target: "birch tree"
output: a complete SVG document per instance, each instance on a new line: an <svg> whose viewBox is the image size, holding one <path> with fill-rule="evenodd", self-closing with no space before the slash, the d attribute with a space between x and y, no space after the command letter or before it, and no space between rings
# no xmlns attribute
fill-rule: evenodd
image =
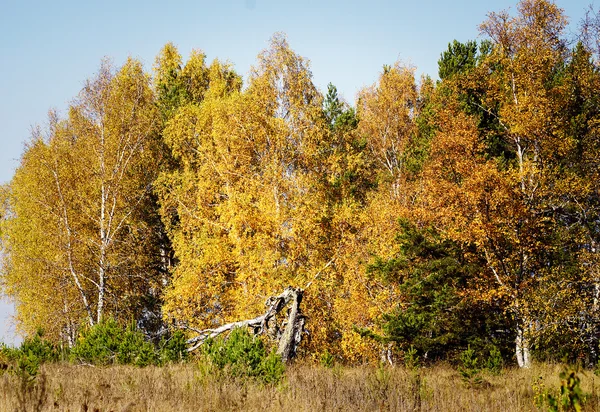
<svg viewBox="0 0 600 412"><path fill-rule="evenodd" d="M572 269L575 258L564 253L570 241L558 234L566 234L555 212L565 205L566 194L579 192L582 187L572 165L567 165L561 160L572 156L576 140L560 131L558 117L564 108L560 95L561 71L567 56L563 33L567 21L558 6L543 0L525 0L519 3L517 16L513 17L506 12L491 13L480 29L492 40L493 50L462 82L476 82L482 96L473 102L483 114L493 117L496 124L493 130L482 128L479 119L465 112L455 93L444 100L438 113L438 133L433 142L428 174L430 207L438 211L448 236L463 242L474 243L485 257L491 281L482 293L499 295L509 299L509 314L515 321L515 354L520 367L530 366L533 342L545 328L554 327L566 308L575 274ZM502 155L495 154L487 144L487 133L496 134L504 147Z"/></svg>
<svg viewBox="0 0 600 412"><path fill-rule="evenodd" d="M140 318L160 289L165 275L160 272L159 233L162 229L152 197L152 185L161 162L156 143L158 118L149 78L143 71L140 63L130 59L117 72L105 61L96 77L88 81L80 94L70 107L68 118L63 120L52 114L46 137L36 132L27 148L11 185L11 210L3 234L7 252L2 274L7 294L15 299L23 328L27 331L45 323L31 313L51 313L54 331L67 328L71 339L82 324L94 325L107 316L125 319Z"/></svg>

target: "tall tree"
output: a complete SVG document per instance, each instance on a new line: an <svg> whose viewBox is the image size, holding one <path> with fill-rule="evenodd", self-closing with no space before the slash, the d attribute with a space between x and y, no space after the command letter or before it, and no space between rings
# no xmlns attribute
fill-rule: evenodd
<svg viewBox="0 0 600 412"><path fill-rule="evenodd" d="M359 122L355 134L365 147L360 153L366 167L361 170L362 177L371 184L367 185L363 204L354 211L356 218L351 227L336 267L341 269L343 274L340 288L341 296L336 300L334 308L341 335L341 354L348 360L358 362L376 359L380 350L388 351L387 343L382 346L360 337L359 329L368 328L375 333L382 333L380 319L388 313L390 309L403 300L399 282L388 282L366 270L366 266L376 256L382 259L392 259L396 250L396 238L399 218L416 218L411 213L418 190L417 173L422 161L427 139L421 139L417 120L433 85L425 79L420 89L416 84L413 70L397 63L392 66L384 66L378 82L360 92L357 110Z"/></svg>
<svg viewBox="0 0 600 412"><path fill-rule="evenodd" d="M567 188L557 191L563 202L554 207L554 216L562 227L562 240L570 255L578 257L581 273L577 289L571 301L572 312L568 318L568 328L563 328L563 334L583 343L588 365L595 365L598 360L598 333L600 325L600 279L598 275L597 257L599 237L598 216L600 208L598 183L598 123L600 116L598 97L595 92L600 86L600 73L593 61L593 52L580 42L576 46L569 57L562 74L559 88L555 98L560 100L561 104L556 120L557 133L565 139L572 142L573 148L568 155L555 160L562 168L570 171Z"/></svg>
<svg viewBox="0 0 600 412"><path fill-rule="evenodd" d="M313 350L323 350L339 337L335 318L343 314L334 307L339 298L345 265L339 254L354 229L355 213L365 198L367 184L360 175L366 164L360 139L354 133L356 119L352 110L341 103L332 88L329 101L330 111L323 107L323 98L313 84L307 62L291 50L284 37L275 36L269 49L259 55L258 66L253 70L246 91L228 87L230 76L216 67L209 74L209 88L202 103L183 106L168 124L165 135L173 153L183 166L180 170L163 176L162 207L177 209L178 219L170 229L179 264L174 273L173 283L166 295L166 314L178 320L199 327L247 317L260 311L265 298L289 285L302 287L309 284L304 296L312 338L310 344Z"/></svg>
<svg viewBox="0 0 600 412"><path fill-rule="evenodd" d="M570 169L560 166L559 159L569 156L574 147L574 140L556 129L556 115L562 111L561 100L555 97L560 89L558 80L566 57L566 49L562 34L567 21L556 5L543 0L525 0L519 3L517 17L512 17L506 12L491 14L481 28L493 42L493 50L474 71L473 76L483 89L478 105L481 110L494 117L497 127L492 131L512 155L507 156L490 149L486 141L486 129L461 103L456 94L449 95L438 115L439 132L433 142L428 174L430 207L437 210L448 235L455 240L476 244L486 259L491 281L496 283L496 288L486 288L486 294L494 293L510 298L509 312L516 324L516 358L520 366L529 366L532 341L546 328L551 328L561 313L550 308L565 308L570 289L557 287L568 282L566 278L577 275L573 269L574 259L567 259L560 241L560 225L553 212L564 203L564 193L581 190Z"/></svg>
<svg viewBox="0 0 600 412"><path fill-rule="evenodd" d="M428 361L455 358L461 350L469 345L479 352L500 347L506 352L510 337L508 320L503 314L503 300L484 301L473 296L470 291L473 286L481 281L479 274L484 271L484 262L473 247L464 247L453 241L443 238L432 228L421 229L406 219L400 219L398 227L397 248L392 258L388 259L377 258L367 266L367 272L382 282L394 282L400 285L400 298L390 310L381 317L382 334L376 334L367 329L361 332L382 342L394 342L400 351L416 350L419 356Z"/></svg>
<svg viewBox="0 0 600 412"><path fill-rule="evenodd" d="M3 274L7 294L15 299L23 328L28 332L44 323L51 329L55 338L61 332L72 338L82 322L92 325L102 321L106 313L115 318L141 318L148 307L148 298L159 293L164 277L160 270L160 255L157 238L160 224L152 195L152 185L161 161L157 146L158 116L149 78L143 71L140 62L130 59L117 72L105 61L96 77L89 81L69 110L69 116L65 121L52 114L47 138L39 134L34 135L11 184L11 213L5 223L4 237L7 253ZM50 324L43 322L31 313L46 313L54 320ZM43 287L30 287L37 283Z"/></svg>

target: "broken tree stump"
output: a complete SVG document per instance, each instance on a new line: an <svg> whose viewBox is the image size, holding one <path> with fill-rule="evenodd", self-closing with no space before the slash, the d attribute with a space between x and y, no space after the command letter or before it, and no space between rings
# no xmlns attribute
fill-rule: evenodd
<svg viewBox="0 0 600 412"><path fill-rule="evenodd" d="M198 335L187 340L189 346L188 352L196 350L208 339L237 328L247 327L252 328L255 334L267 334L278 343L277 353L284 363L295 357L297 349L301 341L306 320L300 308L304 290L299 288L287 287L280 295L268 298L265 304L268 310L262 315L251 319L234 322L212 329L199 330L187 327L187 329L195 331ZM287 317L279 324L276 316L288 305Z"/></svg>

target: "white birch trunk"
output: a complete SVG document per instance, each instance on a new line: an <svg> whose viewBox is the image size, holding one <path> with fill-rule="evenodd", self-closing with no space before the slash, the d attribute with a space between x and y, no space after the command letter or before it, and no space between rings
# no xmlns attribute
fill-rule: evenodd
<svg viewBox="0 0 600 412"><path fill-rule="evenodd" d="M517 328L517 334L515 344L517 361L519 368L528 368L531 366L530 351L530 340L527 332L520 324Z"/></svg>
<svg viewBox="0 0 600 412"><path fill-rule="evenodd" d="M100 247L98 259L98 292L97 311L96 322L100 323L102 319L104 303L105 289L105 281L106 273L105 269L106 261L107 232L106 223L107 192L104 180L105 176L104 142L104 137L102 133L101 146L100 166L102 183L101 184L100 214L99 221L99 232L100 240L99 245Z"/></svg>

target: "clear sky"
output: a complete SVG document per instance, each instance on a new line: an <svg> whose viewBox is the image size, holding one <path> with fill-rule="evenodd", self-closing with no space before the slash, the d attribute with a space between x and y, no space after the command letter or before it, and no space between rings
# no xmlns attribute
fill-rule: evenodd
<svg viewBox="0 0 600 412"><path fill-rule="evenodd" d="M323 91L331 81L350 104L354 102L356 93L361 87L374 83L383 65L399 60L416 67L418 73L437 77L437 59L452 39L465 41L478 38L478 25L484 21L488 12L516 8L517 0L411 0L382 1L324 0L288 1L284 0L159 1L119 0L52 1L0 0L0 184L11 179L32 126L45 124L48 110L52 108L64 113L69 101L75 97L86 79L95 73L103 57L108 56L119 66L129 56L138 57L150 71L156 55L165 42L173 41L185 58L193 48L204 50L210 60L217 57L231 62L239 73L245 77L259 52L267 47L270 37L276 32L286 32L291 48L310 60L315 83ZM574 32L592 0L557 0L572 22L570 30ZM10 304L0 303L0 341L13 341L14 327L8 328L12 308Z"/></svg>

